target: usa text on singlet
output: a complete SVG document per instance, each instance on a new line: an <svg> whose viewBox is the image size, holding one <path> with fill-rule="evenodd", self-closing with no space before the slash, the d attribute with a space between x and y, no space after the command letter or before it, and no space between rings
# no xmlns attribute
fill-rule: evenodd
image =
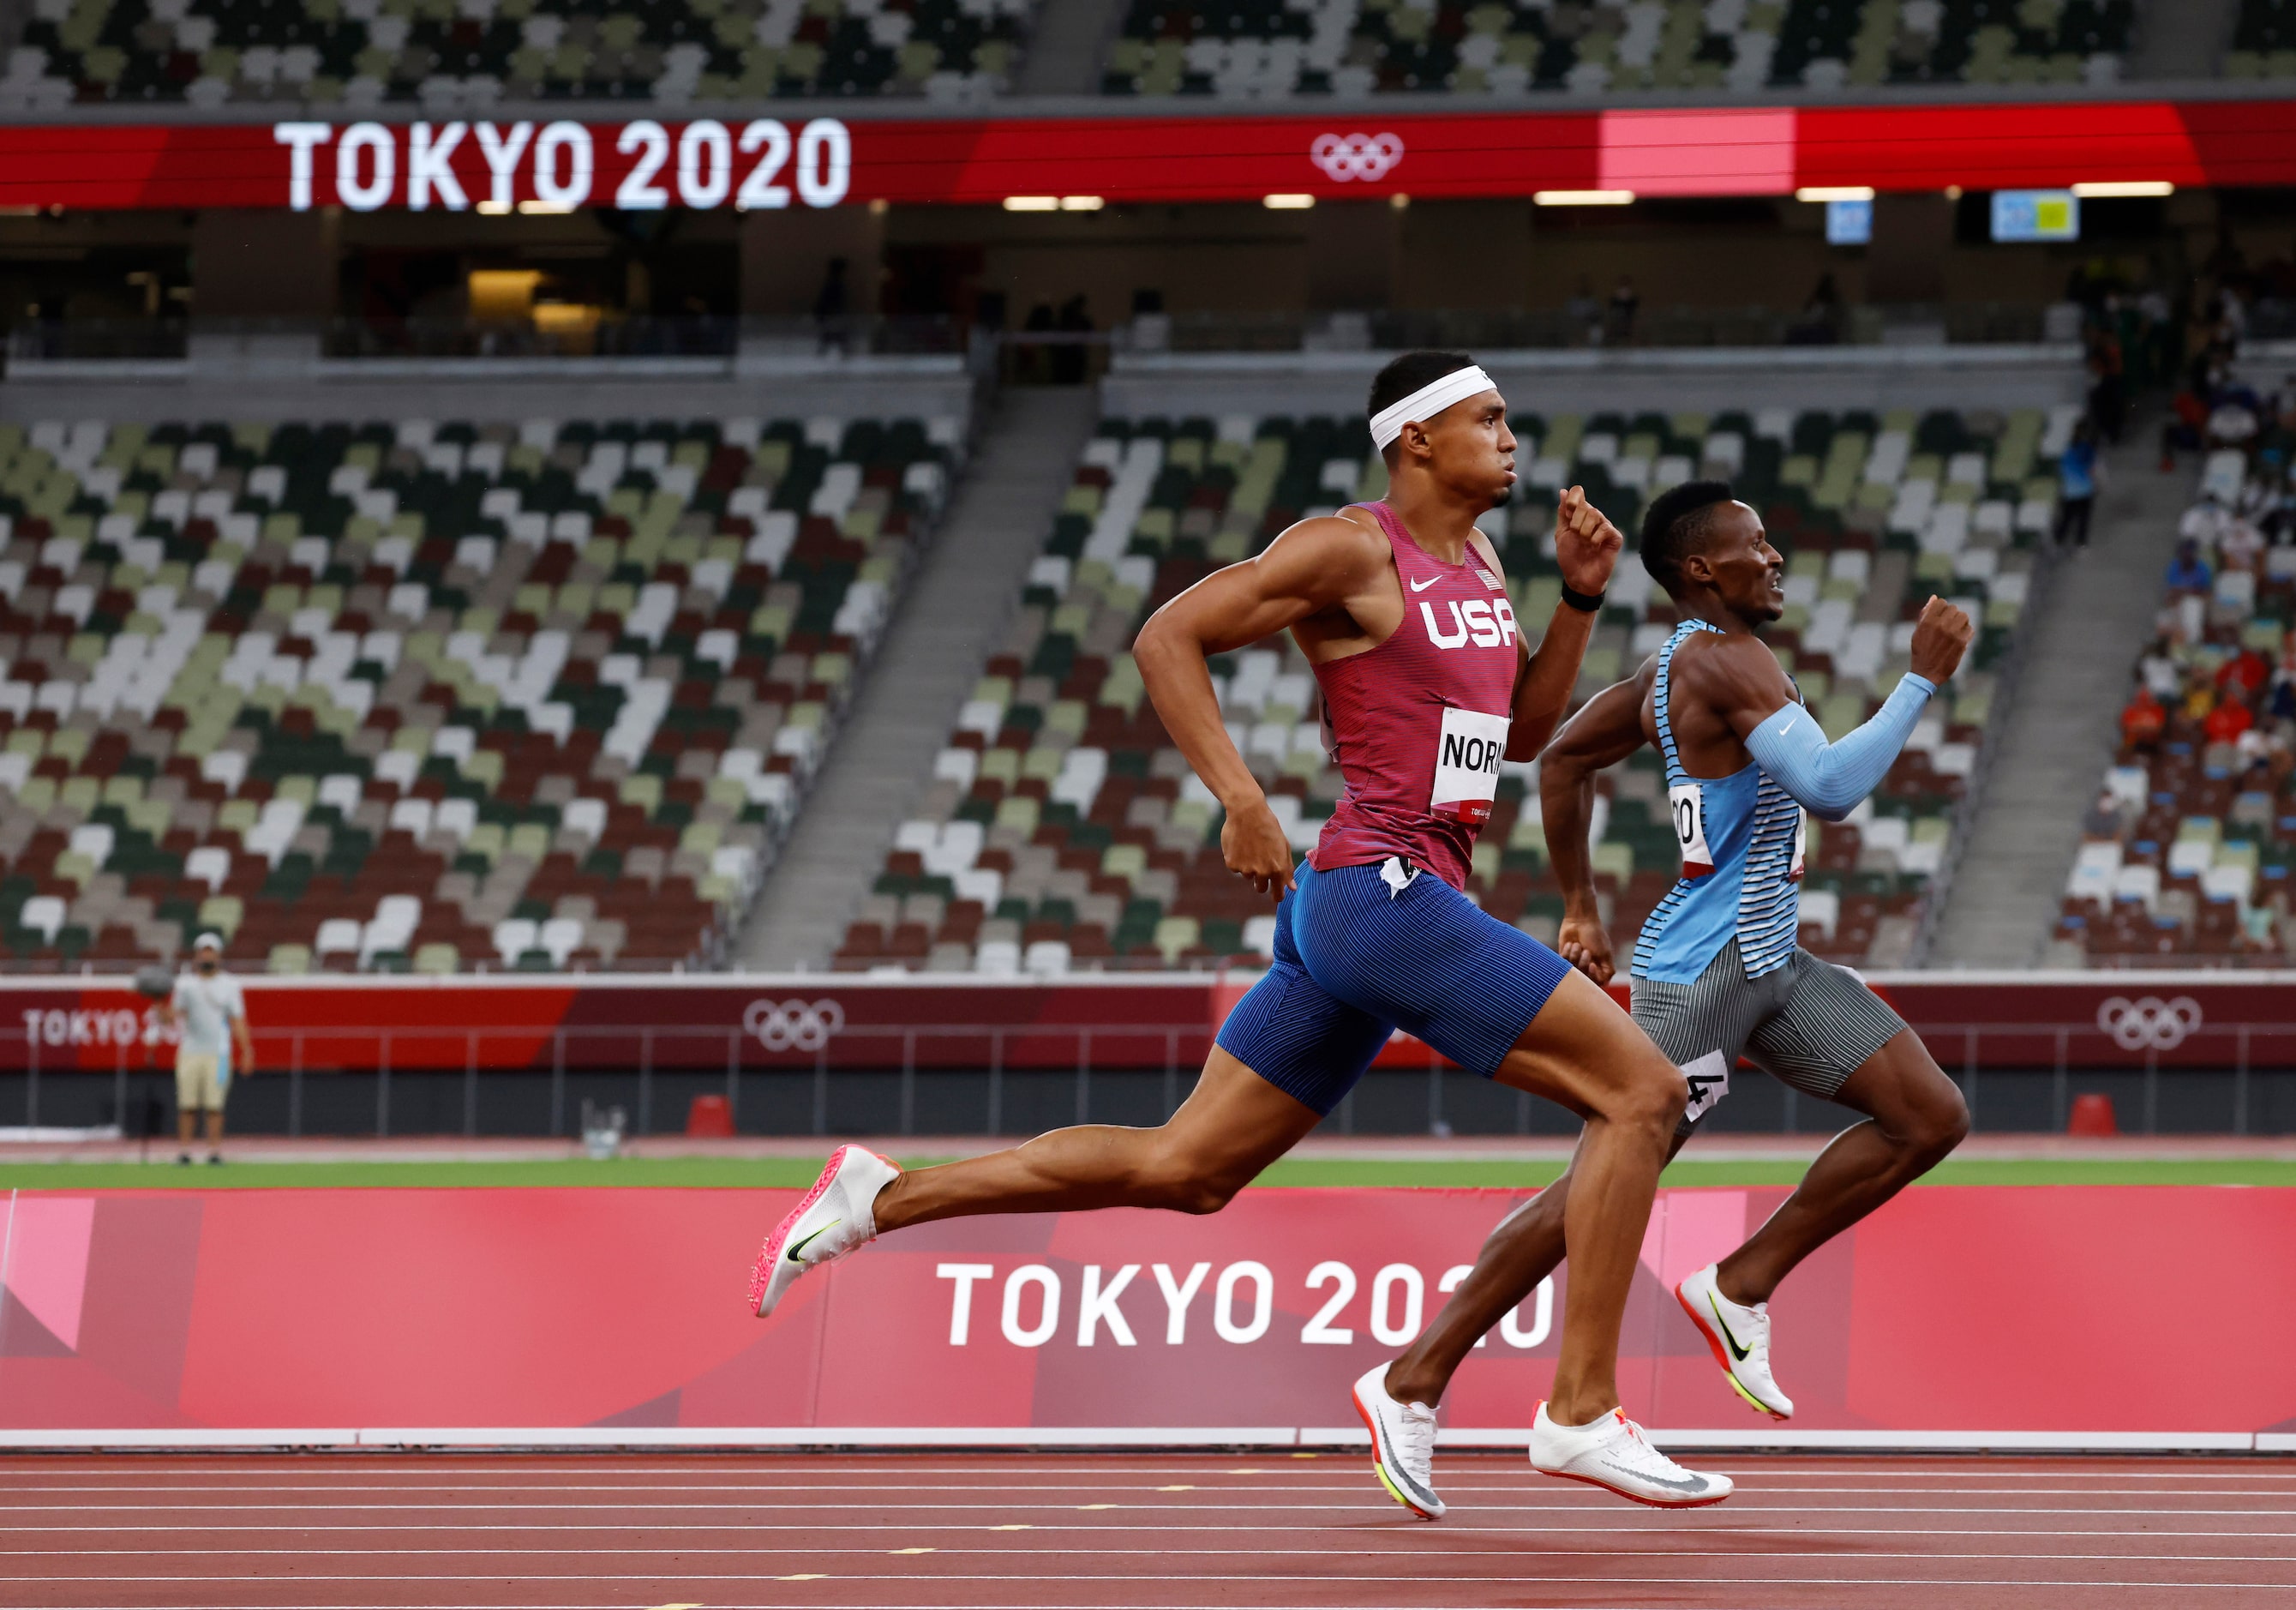
<svg viewBox="0 0 2296 1610"><path fill-rule="evenodd" d="M1405 604L1402 623L1374 649L1315 667L1324 702L1326 745L1341 770L1347 787L1308 859L1318 871L1405 857L1456 887L1464 887L1476 833L1491 814L1521 657L1518 624L1500 579L1472 546L1460 564L1447 563L1423 549L1387 503L1365 504L1390 543Z"/></svg>

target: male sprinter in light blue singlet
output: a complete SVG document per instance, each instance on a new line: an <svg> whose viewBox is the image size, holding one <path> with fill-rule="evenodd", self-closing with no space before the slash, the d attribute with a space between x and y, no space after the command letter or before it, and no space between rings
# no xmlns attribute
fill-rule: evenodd
<svg viewBox="0 0 2296 1610"><path fill-rule="evenodd" d="M1590 699L1542 754L1539 771L1547 846L1567 903L1556 949L1598 983L1613 975L1611 945L1599 916L1587 842L1595 774L1650 743L1662 752L1683 875L1645 923L1632 963L1632 1017L1685 1075L1692 1097L1669 1158L1728 1091L1730 1072L1743 1055L1793 1088L1868 1115L1832 1141L1790 1199L1736 1252L1683 1280L1676 1293L1737 1392L1757 1409L1784 1420L1793 1407L1771 1377L1767 1301L1782 1278L1820 1245L1867 1215L1948 1154L1968 1131L1964 1099L1902 1020L1852 973L1797 948L1805 808L1828 822L1844 819L1887 774L1931 695L1954 673L1972 636L1964 612L1932 596L1914 629L1910 672L1868 722L1831 744L1758 631L1784 612L1783 563L1756 513L1718 481L1678 485L1653 500L1642 529L1642 562L1678 605L1682 624L1637 674ZM1380 1449L1431 1450L1433 1407L1467 1351L1563 1261L1560 1209L1570 1174L1505 1219L1484 1245L1472 1275L1384 1378L1396 1417L1424 1417L1425 1434L1380 1439ZM1431 1490L1431 1470L1403 1472L1418 1489Z"/></svg>

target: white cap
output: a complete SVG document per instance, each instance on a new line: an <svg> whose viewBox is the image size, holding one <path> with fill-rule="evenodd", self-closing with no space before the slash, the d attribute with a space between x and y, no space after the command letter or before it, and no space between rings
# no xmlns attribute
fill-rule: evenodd
<svg viewBox="0 0 2296 1610"><path fill-rule="evenodd" d="M200 934L193 941L193 949L196 951L212 948L219 953L224 947L222 937L212 930Z"/></svg>

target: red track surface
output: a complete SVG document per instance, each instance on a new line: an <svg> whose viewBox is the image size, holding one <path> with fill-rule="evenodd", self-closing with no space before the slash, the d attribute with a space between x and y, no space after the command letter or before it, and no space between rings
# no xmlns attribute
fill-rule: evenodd
<svg viewBox="0 0 2296 1610"><path fill-rule="evenodd" d="M16 1457L0 1460L0 1603L13 1606L529 1607L955 1610L1195 1610L1234 1606L1439 1610L1472 1606L1991 1607L2296 1606L2296 1460L2216 1458L1713 1458L1742 1484L1726 1505L1685 1514L1646 1510L1533 1474L1518 1456L1445 1454L1437 1466L1450 1518L1420 1524L1384 1498L1360 1457L1193 1454L1142 1456L655 1457Z"/></svg>

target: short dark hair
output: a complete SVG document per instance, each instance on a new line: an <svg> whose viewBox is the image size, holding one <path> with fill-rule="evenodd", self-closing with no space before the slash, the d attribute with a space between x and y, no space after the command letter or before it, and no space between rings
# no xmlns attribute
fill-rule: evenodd
<svg viewBox="0 0 2296 1610"><path fill-rule="evenodd" d="M1683 559L1703 543L1710 532L1715 508L1734 501L1733 488L1727 481L1690 481L1667 489L1652 501L1644 517L1640 539L1641 559L1647 572L1671 595L1681 584Z"/></svg>
<svg viewBox="0 0 2296 1610"><path fill-rule="evenodd" d="M1382 367L1372 381L1366 405L1366 419L1374 416L1441 377L1473 366L1475 359L1464 353L1420 349L1398 356Z"/></svg>

